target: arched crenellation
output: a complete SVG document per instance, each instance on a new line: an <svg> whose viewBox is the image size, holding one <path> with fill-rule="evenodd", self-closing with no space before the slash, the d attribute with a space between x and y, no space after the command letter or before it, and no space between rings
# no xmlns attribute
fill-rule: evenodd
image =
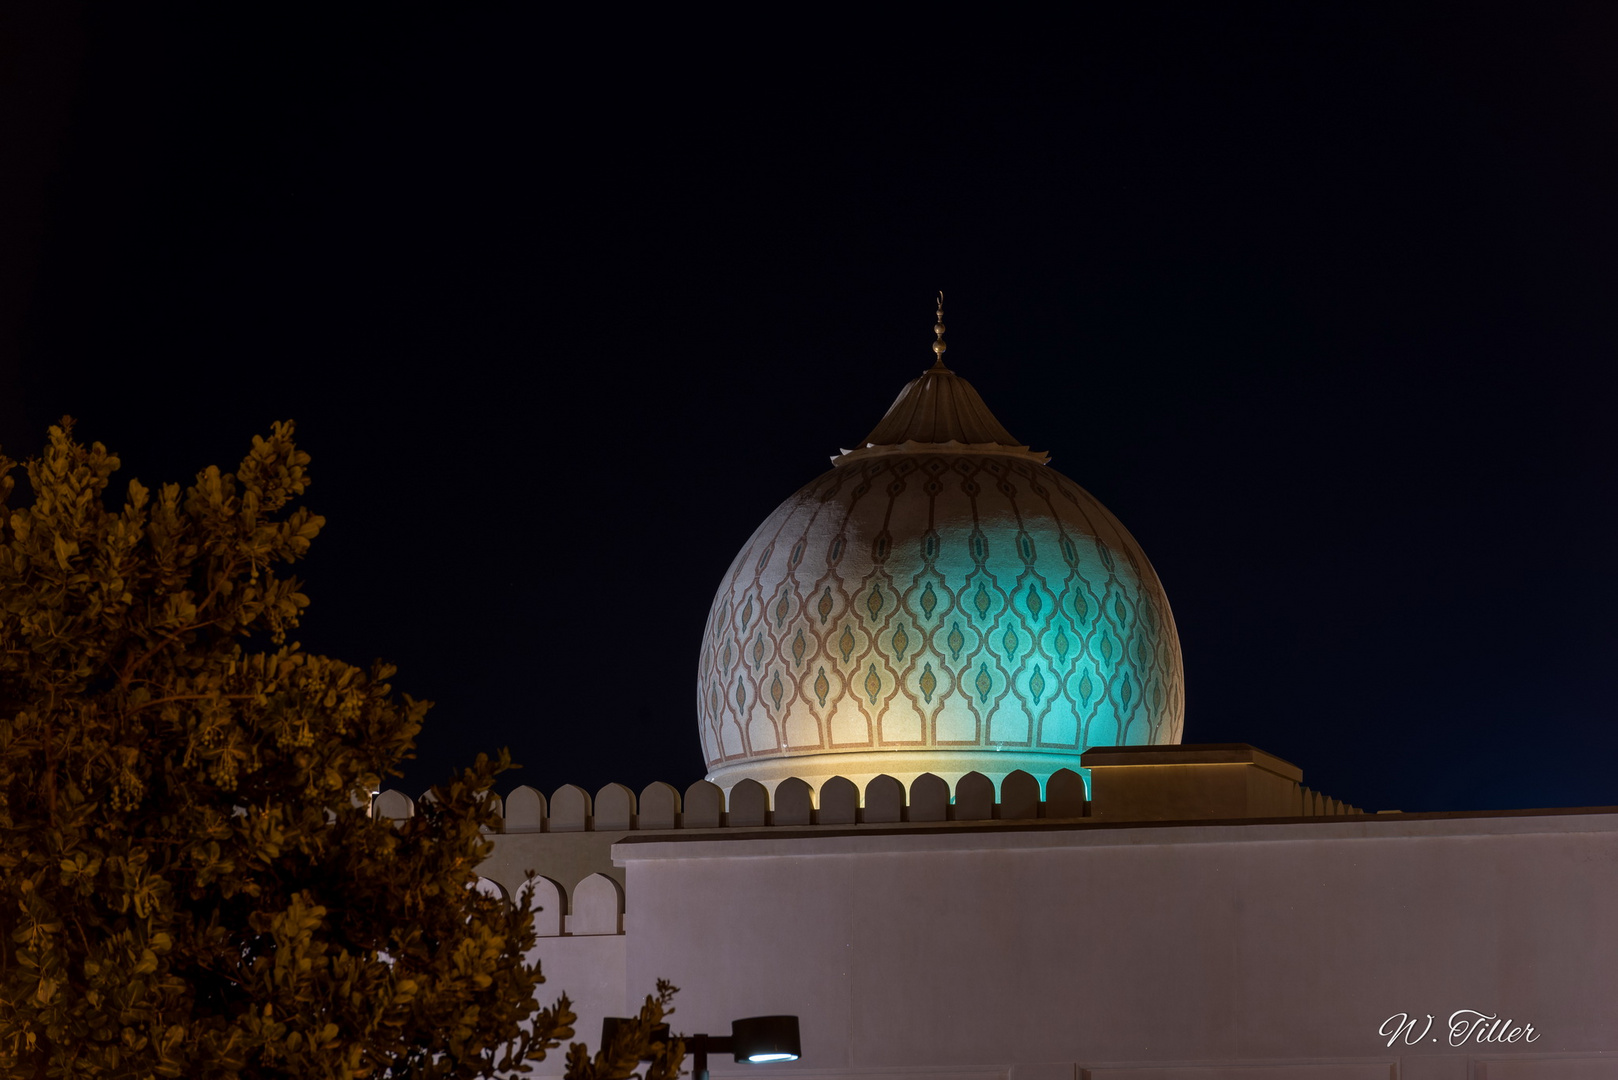
<svg viewBox="0 0 1618 1080"><path fill-rule="evenodd" d="M727 824L731 827L762 827L769 823L769 793L762 784L750 779L744 779L732 788L729 795L729 807Z"/></svg>
<svg viewBox="0 0 1618 1080"><path fill-rule="evenodd" d="M591 796L584 789L575 785L564 785L553 793L550 800L550 814L547 831L556 832L584 831L590 827L593 808Z"/></svg>
<svg viewBox="0 0 1618 1080"><path fill-rule="evenodd" d="M567 933L578 936L613 935L623 933L624 894L622 886L614 879L598 872L583 879L573 890L572 912L566 919Z"/></svg>
<svg viewBox="0 0 1618 1080"><path fill-rule="evenodd" d="M860 790L852 781L840 776L832 776L821 788L819 794L819 806L816 817L818 823L824 825L852 825L857 822L860 803Z"/></svg>
<svg viewBox="0 0 1618 1080"><path fill-rule="evenodd" d="M559 937L565 932L565 917L567 913L566 893L561 884L550 878L537 875L520 885L517 894L519 901L524 893L530 893L532 897L533 917L536 935L540 937Z"/></svg>
<svg viewBox="0 0 1618 1080"><path fill-rule="evenodd" d="M686 789L684 800L683 824L685 828L717 828L721 826L725 811L724 792L717 785L705 780L699 780Z"/></svg>
<svg viewBox="0 0 1618 1080"><path fill-rule="evenodd" d="M783 780L775 790L775 807L772 817L772 823L779 826L811 824L814 819L813 790L806 781L796 777Z"/></svg>
<svg viewBox="0 0 1618 1080"><path fill-rule="evenodd" d="M508 793L505 802L505 831L509 833L533 831L537 832L542 830L548 815L547 801L542 793L531 787L519 786Z"/></svg>
<svg viewBox="0 0 1618 1080"><path fill-rule="evenodd" d="M866 786L864 807L861 820L866 823L895 823L903 820L906 807L905 790L901 782L893 776L881 775L872 779Z"/></svg>
<svg viewBox="0 0 1618 1080"><path fill-rule="evenodd" d="M593 802L594 829L599 830L630 829L635 825L637 802L634 792L624 784L610 783L599 789Z"/></svg>
<svg viewBox="0 0 1618 1080"><path fill-rule="evenodd" d="M943 779L932 773L924 773L912 781L910 788L908 820L913 822L926 821L945 821L948 816L950 797L949 787Z"/></svg>
<svg viewBox="0 0 1618 1080"><path fill-rule="evenodd" d="M650 784L642 791L639 802L638 827L643 830L670 829L678 827L680 823L682 802L679 790L666 782L657 781Z"/></svg>

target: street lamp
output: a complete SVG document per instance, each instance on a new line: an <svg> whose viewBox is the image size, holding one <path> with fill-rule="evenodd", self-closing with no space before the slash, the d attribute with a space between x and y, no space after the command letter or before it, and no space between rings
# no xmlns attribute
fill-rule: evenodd
<svg viewBox="0 0 1618 1080"><path fill-rule="evenodd" d="M801 1055L798 1016L777 1016L743 1018L732 1021L732 1034L728 1036L714 1036L702 1033L681 1037L694 1055L692 1080L709 1080L707 1058L709 1053L731 1053L736 1062L754 1064L796 1060ZM608 1045L620 1024L631 1023L625 1018L608 1017L603 1020L602 1046ZM653 1041L666 1041L669 1037L667 1024L654 1028Z"/></svg>

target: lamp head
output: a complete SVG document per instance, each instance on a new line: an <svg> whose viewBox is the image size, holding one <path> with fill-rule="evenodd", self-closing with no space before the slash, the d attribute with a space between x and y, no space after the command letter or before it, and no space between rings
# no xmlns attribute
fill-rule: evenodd
<svg viewBox="0 0 1618 1080"><path fill-rule="evenodd" d="M735 1061L741 1063L763 1063L796 1060L801 1056L798 1016L761 1016L734 1020L732 1024L732 1049Z"/></svg>

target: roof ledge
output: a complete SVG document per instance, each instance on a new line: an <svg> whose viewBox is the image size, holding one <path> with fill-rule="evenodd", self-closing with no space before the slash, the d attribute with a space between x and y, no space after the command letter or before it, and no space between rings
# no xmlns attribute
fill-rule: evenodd
<svg viewBox="0 0 1618 1080"><path fill-rule="evenodd" d="M840 466L871 458L901 454L949 454L996 455L1020 458L1042 464L1049 463L1048 452L1031 450L1028 446L1016 446L992 442L966 443L955 440L943 442L923 442L911 439L897 444L869 444L853 449L846 449L831 458L833 465Z"/></svg>
<svg viewBox="0 0 1618 1080"><path fill-rule="evenodd" d="M1302 770L1291 763L1248 744L1162 744L1149 745L1094 747L1082 753L1081 764L1086 768L1129 766L1251 764L1292 781L1302 781Z"/></svg>

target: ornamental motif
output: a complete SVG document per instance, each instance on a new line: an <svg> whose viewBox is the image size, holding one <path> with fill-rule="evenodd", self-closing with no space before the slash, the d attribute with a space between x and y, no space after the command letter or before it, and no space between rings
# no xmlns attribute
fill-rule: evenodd
<svg viewBox="0 0 1618 1080"><path fill-rule="evenodd" d="M802 754L897 748L1020 749L1071 760L1091 746L1179 742L1183 721L1183 674L1173 618L1155 573L1130 535L1091 495L1047 466L1009 456L919 453L878 456L832 469L780 506L737 555L715 598L706 628L700 663L698 703L703 748L709 767ZM919 469L926 483L901 482Z"/></svg>

